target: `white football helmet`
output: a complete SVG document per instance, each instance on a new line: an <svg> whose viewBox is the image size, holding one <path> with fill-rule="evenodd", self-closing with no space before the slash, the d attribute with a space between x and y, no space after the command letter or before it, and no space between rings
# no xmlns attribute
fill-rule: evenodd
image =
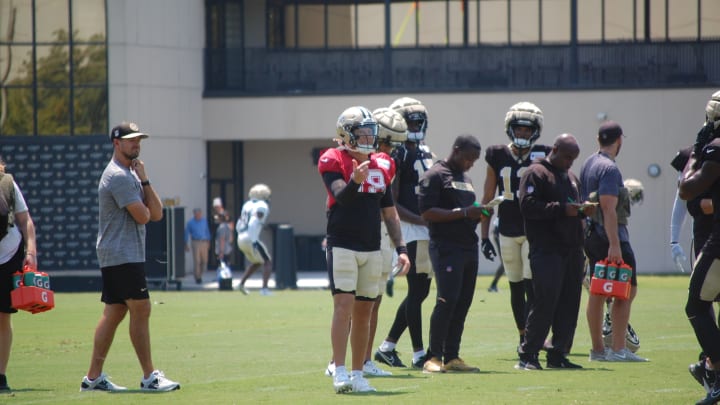
<svg viewBox="0 0 720 405"><path fill-rule="evenodd" d="M402 145L408 138L407 125L402 115L396 111L386 107L382 107L373 111L373 116L378 124L378 137L380 142L385 142L391 145L396 146Z"/></svg>
<svg viewBox="0 0 720 405"><path fill-rule="evenodd" d="M409 127L411 121L416 122L419 128L416 132L408 132L408 140L418 142L424 140L428 126L428 116L426 107L418 100L408 97L403 97L394 101L389 108L396 111L402 115Z"/></svg>
<svg viewBox="0 0 720 405"><path fill-rule="evenodd" d="M259 183L251 187L248 193L249 198L255 200L263 200L268 201L271 195L271 190L266 184Z"/></svg>
<svg viewBox="0 0 720 405"><path fill-rule="evenodd" d="M540 136L543 125L543 113L535 104L528 102L520 102L510 107L506 114L505 121L505 129L508 136L514 145L520 149L526 149L531 147ZM533 133L529 139L517 138L514 133L514 127L523 126L533 128Z"/></svg>
<svg viewBox="0 0 720 405"><path fill-rule="evenodd" d="M631 204L642 203L644 199L644 188L643 184L639 180L630 178L624 180L623 186L628 189L630 197Z"/></svg>
<svg viewBox="0 0 720 405"><path fill-rule="evenodd" d="M711 98L708 102L706 106L706 121L708 124L713 123L713 129L716 130L720 127L720 91L718 91L713 94Z"/></svg>
<svg viewBox="0 0 720 405"><path fill-rule="evenodd" d="M365 154L369 154L376 151L378 139L378 126L377 121L373 118L373 114L366 108L361 106L355 106L349 108L342 112L337 121L336 127L337 133L341 138L344 144L354 151ZM353 132L359 128L369 128L374 141L370 144L358 144L357 137Z"/></svg>

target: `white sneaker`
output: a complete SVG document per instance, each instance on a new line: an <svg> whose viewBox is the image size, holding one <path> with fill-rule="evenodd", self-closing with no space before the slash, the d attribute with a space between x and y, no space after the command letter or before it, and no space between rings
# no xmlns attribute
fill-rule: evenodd
<svg viewBox="0 0 720 405"><path fill-rule="evenodd" d="M363 374L367 376L389 376L393 374L391 372L380 369L372 360L369 360L364 363L363 368Z"/></svg>
<svg viewBox="0 0 720 405"><path fill-rule="evenodd" d="M609 348L605 347L603 351L604 352L595 352L595 351L591 349L590 352L589 357L589 361L607 361L607 356L610 351L611 351Z"/></svg>
<svg viewBox="0 0 720 405"><path fill-rule="evenodd" d="M360 376L352 376L351 379L351 383L352 391L357 393L368 392L374 392L377 390L369 384L369 382L364 377Z"/></svg>
<svg viewBox="0 0 720 405"><path fill-rule="evenodd" d="M353 385L349 376L347 373L341 373L333 375L333 382L334 388L336 393L340 394L350 392L353 390Z"/></svg>
<svg viewBox="0 0 720 405"><path fill-rule="evenodd" d="M335 372L335 364L332 360L328 365L325 371L325 375L331 377L333 377Z"/></svg>
<svg viewBox="0 0 720 405"><path fill-rule="evenodd" d="M110 381L108 377L105 373L101 373L99 377L91 381L87 376L84 376L81 384L80 391L106 391L111 392L127 390L127 388L122 386L117 385Z"/></svg>
<svg viewBox="0 0 720 405"><path fill-rule="evenodd" d="M140 386L141 390L148 391L153 391L162 392L176 390L180 389L180 384L166 378L163 372L159 370L154 370L151 374L147 379L142 378Z"/></svg>
<svg viewBox="0 0 720 405"><path fill-rule="evenodd" d="M269 296L273 295L269 289L267 288L262 288L260 292L261 295L264 296Z"/></svg>
<svg viewBox="0 0 720 405"><path fill-rule="evenodd" d="M640 357L633 353L627 348L624 348L619 351L610 350L606 356L606 361L613 362L648 362L649 360L645 358Z"/></svg>

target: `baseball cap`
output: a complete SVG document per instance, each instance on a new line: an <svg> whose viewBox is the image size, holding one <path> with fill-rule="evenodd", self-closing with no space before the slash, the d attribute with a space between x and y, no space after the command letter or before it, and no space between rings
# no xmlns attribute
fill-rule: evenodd
<svg viewBox="0 0 720 405"><path fill-rule="evenodd" d="M117 139L129 139L139 137L142 139L148 138L150 136L141 132L136 124L131 122L124 122L114 127L110 132L110 140Z"/></svg>
<svg viewBox="0 0 720 405"><path fill-rule="evenodd" d="M598 134L599 139L604 140L602 141L609 140L614 140L618 138L623 135L623 131L619 124L613 121L607 121L601 125L599 129Z"/></svg>
<svg viewBox="0 0 720 405"><path fill-rule="evenodd" d="M219 197L217 197L213 199L213 207L222 207L222 199Z"/></svg>

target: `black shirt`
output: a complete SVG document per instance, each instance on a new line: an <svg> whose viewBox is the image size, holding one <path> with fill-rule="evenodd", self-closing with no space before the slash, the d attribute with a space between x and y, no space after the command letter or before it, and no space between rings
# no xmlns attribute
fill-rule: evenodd
<svg viewBox="0 0 720 405"><path fill-rule="evenodd" d="M393 151L392 156L396 165L396 173L394 181L398 183L398 189L397 204L401 205L410 211L418 215L420 214L418 207L417 188L420 177L432 166L432 154L427 145L421 144L417 144L415 150L411 152L405 145L398 147Z"/></svg>
<svg viewBox="0 0 720 405"><path fill-rule="evenodd" d="M437 161L420 179L418 195L418 204L421 213L435 207L450 210L470 206L475 202L476 198L472 182L468 175L464 172L452 170L445 161ZM445 222L430 222L429 227L429 232L431 239L449 242L461 247L472 247L477 245L478 237L475 230L479 221L468 218L464 218L453 221Z"/></svg>
<svg viewBox="0 0 720 405"><path fill-rule="evenodd" d="M525 224L526 235L531 248L536 247L545 248L555 252L569 249L582 248L583 244L582 218L578 216L570 217L566 216L565 211L567 202L580 202L580 182L574 173L557 169L544 159L532 163L521 177L519 190L520 208Z"/></svg>

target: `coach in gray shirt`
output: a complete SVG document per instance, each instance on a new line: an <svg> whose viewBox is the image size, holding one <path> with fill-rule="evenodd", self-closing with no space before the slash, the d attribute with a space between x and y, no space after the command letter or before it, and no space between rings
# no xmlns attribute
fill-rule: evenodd
<svg viewBox="0 0 720 405"><path fill-rule="evenodd" d="M136 124L124 122L111 130L110 135L114 152L100 179L98 189L99 211L99 224L96 248L103 281L101 301L105 303L105 307L95 331L93 350L89 369L81 384L80 391L121 391L127 388L112 383L102 369L117 328L126 315L130 314L129 328L131 340L143 372L140 384L141 390L152 391L169 391L181 388L180 384L166 378L163 372L154 368L150 349L149 320L151 309L144 266L145 258L145 224L151 221L160 221L163 215L160 198L151 185L145 170L144 164L139 158L141 140L149 136L139 131Z"/></svg>

